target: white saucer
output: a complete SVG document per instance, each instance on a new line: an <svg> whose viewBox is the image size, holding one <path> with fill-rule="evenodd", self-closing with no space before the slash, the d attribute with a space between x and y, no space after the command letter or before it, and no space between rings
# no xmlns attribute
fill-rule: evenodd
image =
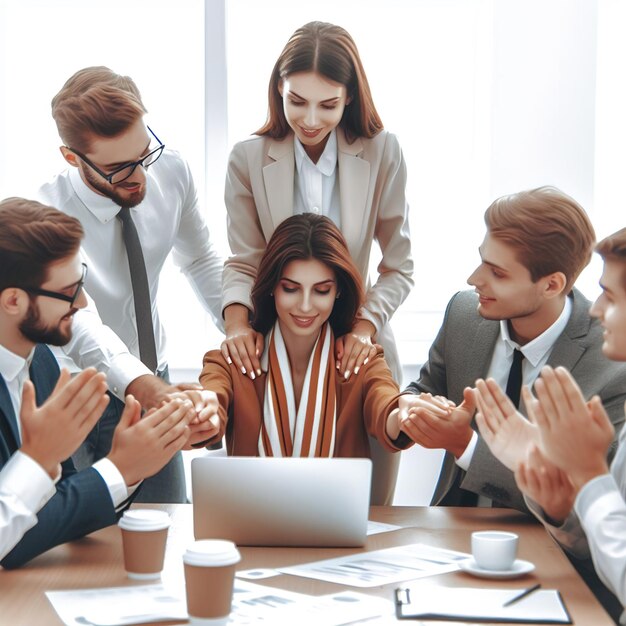
<svg viewBox="0 0 626 626"><path fill-rule="evenodd" d="M536 565L528 561L517 559L513 564L512 568L507 570L491 570L480 568L472 556L470 558L459 563L460 568L464 571L475 576L485 578L514 578L522 576L534 570Z"/></svg>

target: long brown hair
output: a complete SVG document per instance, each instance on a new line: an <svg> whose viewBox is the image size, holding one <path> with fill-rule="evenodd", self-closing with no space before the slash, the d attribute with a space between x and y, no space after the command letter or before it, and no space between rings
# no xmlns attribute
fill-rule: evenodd
<svg viewBox="0 0 626 626"><path fill-rule="evenodd" d="M490 234L514 248L518 261L529 270L533 282L554 272L562 272L568 281L564 292L568 294L579 274L590 261L595 240L594 229L584 209L572 198L556 188L546 186L498 198L485 212L485 223Z"/></svg>
<svg viewBox="0 0 626 626"><path fill-rule="evenodd" d="M33 200L11 197L0 202L0 288L0 292L9 287L38 287L46 281L49 265L67 258L78 251L83 235L83 229L79 220Z"/></svg>
<svg viewBox="0 0 626 626"><path fill-rule="evenodd" d="M318 260L333 270L336 280L338 297L328 320L336 337L343 335L352 329L358 311L364 300L363 281L349 253L344 237L332 221L327 217L310 213L291 216L277 227L269 241L261 260L251 295L254 312L251 327L263 334L267 333L278 318L272 293L278 284L286 265L292 261L314 259Z"/></svg>
<svg viewBox="0 0 626 626"><path fill-rule="evenodd" d="M359 137L371 138L383 129L383 125L374 105L368 81L355 43L349 33L341 27L327 23L316 21L306 24L294 32L281 53L273 69L269 84L268 97L268 118L263 127L256 131L256 135L267 135L276 139L281 139L289 135L290 129L284 114L282 98L279 91L279 86L282 80L291 74L298 72L315 72L328 79L345 86L350 103L346 106L339 126L343 129L349 144Z"/></svg>

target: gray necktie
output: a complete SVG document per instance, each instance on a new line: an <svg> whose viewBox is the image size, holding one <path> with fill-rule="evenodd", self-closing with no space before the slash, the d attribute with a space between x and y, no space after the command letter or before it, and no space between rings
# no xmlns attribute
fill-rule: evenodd
<svg viewBox="0 0 626 626"><path fill-rule="evenodd" d="M144 258L137 230L128 208L122 208L117 216L122 224L122 232L128 258L136 318L136 324L138 336L140 359L152 372L156 372L158 364L155 341L151 307L151 299Z"/></svg>

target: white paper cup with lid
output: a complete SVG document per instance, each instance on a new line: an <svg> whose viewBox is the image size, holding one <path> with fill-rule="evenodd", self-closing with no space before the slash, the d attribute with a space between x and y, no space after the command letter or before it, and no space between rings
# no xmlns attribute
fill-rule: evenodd
<svg viewBox="0 0 626 626"><path fill-rule="evenodd" d="M170 518L167 512L149 509L130 509L125 511L118 523L122 534L123 548L125 569L129 578L141 580L159 579L163 566L168 531L170 524Z"/></svg>
<svg viewBox="0 0 626 626"><path fill-rule="evenodd" d="M193 542L187 549L183 555L183 559L185 574L187 605L190 623L199 626L220 626L227 623L231 609L235 570L241 558L240 554L235 544L230 541L214 539L207 539Z"/></svg>

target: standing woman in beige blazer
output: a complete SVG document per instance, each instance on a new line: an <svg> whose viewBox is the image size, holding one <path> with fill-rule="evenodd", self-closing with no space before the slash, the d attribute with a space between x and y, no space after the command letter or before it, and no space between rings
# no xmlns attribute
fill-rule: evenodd
<svg viewBox="0 0 626 626"><path fill-rule="evenodd" d="M263 337L251 328L249 319L252 312L251 289L263 251L275 228L290 215L309 212L330 216L346 238L350 252L367 286L366 300L350 333L337 340L335 347L336 367L345 379L357 374L361 366L376 354L375 342L384 347L385 357L397 382L401 382L401 367L388 321L411 290L413 268L405 191L406 167L397 138L383 129L355 43L345 29L328 23L312 22L298 29L291 37L274 66L269 86L269 109L267 122L250 138L235 145L229 158L225 195L228 218L228 233L232 256L226 261L223 278L223 309L226 334L221 353L252 379L261 373L259 357L263 349ZM375 239L381 248L382 258L374 285L368 278L371 247Z"/></svg>

